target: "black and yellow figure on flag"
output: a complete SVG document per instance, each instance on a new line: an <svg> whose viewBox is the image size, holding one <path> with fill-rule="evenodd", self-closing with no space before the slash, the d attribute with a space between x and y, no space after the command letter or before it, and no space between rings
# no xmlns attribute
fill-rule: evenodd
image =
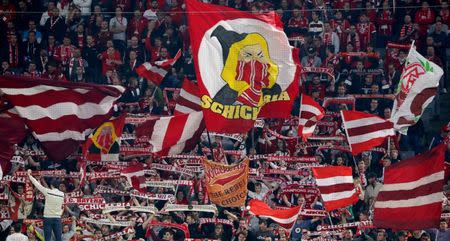
<svg viewBox="0 0 450 241"><path fill-rule="evenodd" d="M260 33L238 33L234 31L226 30L223 26L218 25L211 34L211 38L217 38L222 48L222 52L224 64L221 77L227 84L214 96L213 100L225 105L245 105L253 107L261 107L263 104L263 95L269 95L278 94L282 91L279 85L276 83L279 71L278 67L270 58L268 46L266 39Z"/></svg>
<svg viewBox="0 0 450 241"><path fill-rule="evenodd" d="M86 142L85 147L84 154L87 160L92 161L118 161L120 152L120 143L119 143L123 128L124 127L125 115L121 115L121 116L104 123L93 132Z"/></svg>

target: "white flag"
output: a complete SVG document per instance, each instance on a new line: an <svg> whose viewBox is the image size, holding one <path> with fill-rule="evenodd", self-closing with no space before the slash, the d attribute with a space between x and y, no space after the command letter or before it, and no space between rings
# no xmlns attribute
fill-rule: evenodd
<svg viewBox="0 0 450 241"><path fill-rule="evenodd" d="M436 64L428 60L417 52L412 46L406 60L405 66L399 83L397 87L391 119L394 124L394 129L398 130L401 134L406 134L409 126L411 126L417 123L426 107L431 103L438 89L439 81L443 74L443 70Z"/></svg>

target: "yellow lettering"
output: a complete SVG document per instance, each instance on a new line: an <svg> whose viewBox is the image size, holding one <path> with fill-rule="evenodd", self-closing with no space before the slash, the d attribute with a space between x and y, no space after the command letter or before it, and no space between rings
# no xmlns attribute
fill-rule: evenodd
<svg viewBox="0 0 450 241"><path fill-rule="evenodd" d="M209 109L211 106L211 104L213 101L209 96L205 95L203 95L201 99L201 107L205 109Z"/></svg>
<svg viewBox="0 0 450 241"><path fill-rule="evenodd" d="M239 105L235 106L234 118L233 116L234 119L238 119L241 117L239 115L241 106Z"/></svg>
<svg viewBox="0 0 450 241"><path fill-rule="evenodd" d="M223 105L218 102L213 102L211 105L211 110L216 113L221 114L223 110Z"/></svg>
<svg viewBox="0 0 450 241"><path fill-rule="evenodd" d="M235 106L231 105L224 105L224 110L223 108L222 116L223 116L228 119L233 119L233 115L235 108Z"/></svg>
<svg viewBox="0 0 450 241"><path fill-rule="evenodd" d="M282 91L278 99L279 100L283 101L287 101L290 100L289 94L285 91Z"/></svg>
<svg viewBox="0 0 450 241"><path fill-rule="evenodd" d="M252 118L252 108L249 106L241 106L240 110L240 114L241 118L246 119L247 119L247 120Z"/></svg>

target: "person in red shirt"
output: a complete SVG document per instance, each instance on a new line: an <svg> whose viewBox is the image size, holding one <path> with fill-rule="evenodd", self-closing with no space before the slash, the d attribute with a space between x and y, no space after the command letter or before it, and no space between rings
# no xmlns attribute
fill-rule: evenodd
<svg viewBox="0 0 450 241"><path fill-rule="evenodd" d="M333 30L338 36L341 44L343 44L347 42L347 35L350 31L350 25L349 21L343 18L342 12L338 10L335 14L335 18L330 21L330 25Z"/></svg>
<svg viewBox="0 0 450 241"><path fill-rule="evenodd" d="M370 21L366 14L362 13L360 17L360 21L361 22L357 23L356 27L359 37L361 44L361 50L366 50L367 46L370 45L373 39L373 35L376 33L376 29L375 25L371 22Z"/></svg>
<svg viewBox="0 0 450 241"><path fill-rule="evenodd" d="M76 47L71 44L71 40L69 36L65 36L63 40L63 44L62 44L55 48L54 59L62 64L63 70L64 72L66 68L69 60L72 56L73 52L75 48Z"/></svg>
<svg viewBox="0 0 450 241"><path fill-rule="evenodd" d="M182 22L183 14L184 10L181 8L181 4L179 4L177 0L172 0L168 15L171 16L172 20L172 22L176 24L178 27Z"/></svg>
<svg viewBox="0 0 450 241"><path fill-rule="evenodd" d="M388 41L390 41L393 34L393 26L395 22L394 16L393 15L390 9L389 3L384 1L383 5L383 9L380 13L377 18L378 32L377 38L378 40L377 46L384 46L386 45Z"/></svg>
<svg viewBox="0 0 450 241"><path fill-rule="evenodd" d="M366 1L366 9L365 13L367 16L370 22L375 23L377 20L377 10L372 2L368 1L367 3Z"/></svg>
<svg viewBox="0 0 450 241"><path fill-rule="evenodd" d="M420 29L419 34L422 36L426 36L427 32L428 26L429 25L433 23L435 19L435 15L434 11L430 8L428 2L424 1L426 2L422 2L422 8L416 12L415 17L415 23L419 24Z"/></svg>
<svg viewBox="0 0 450 241"><path fill-rule="evenodd" d="M294 37L305 36L308 30L308 20L302 14L302 13L298 7L294 7L293 11L292 12L292 17L290 18L286 27L286 32L288 33L288 37Z"/></svg>
<svg viewBox="0 0 450 241"><path fill-rule="evenodd" d="M320 76L318 75L314 75L311 82L307 82L305 87L304 89L304 93L311 96L313 91L317 91L319 92L319 96L318 96L321 101L323 101L325 97L326 93L326 86L320 82Z"/></svg>
<svg viewBox="0 0 450 241"><path fill-rule="evenodd" d="M59 68L57 63L53 61L50 61L47 66L48 68L48 69L45 74L42 75L43 78L45 78L56 81L68 81L66 77L62 73Z"/></svg>
<svg viewBox="0 0 450 241"><path fill-rule="evenodd" d="M153 45L152 42L150 38L147 38L146 41L145 45L146 49L150 54L150 62L152 62L152 63L158 60L160 56L160 52L162 47L162 42L160 38L155 38L154 43Z"/></svg>
<svg viewBox="0 0 450 241"><path fill-rule="evenodd" d="M122 64L121 56L119 52L120 51L115 50L114 47L109 47L107 50L102 53L99 57L101 59L102 63L102 74L105 75L108 70L117 71L119 66Z"/></svg>
<svg viewBox="0 0 450 241"><path fill-rule="evenodd" d="M135 37L141 38L147 25L148 20L142 17L142 12L138 9L134 11L134 16L131 20L129 24L128 23L127 34L128 38L130 38L133 36L137 36Z"/></svg>

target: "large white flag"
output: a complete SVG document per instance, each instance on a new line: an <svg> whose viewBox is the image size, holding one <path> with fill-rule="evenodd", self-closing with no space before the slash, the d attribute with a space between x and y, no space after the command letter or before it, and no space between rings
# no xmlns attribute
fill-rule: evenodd
<svg viewBox="0 0 450 241"><path fill-rule="evenodd" d="M408 55L402 75L396 91L396 95L392 112L391 120L394 124L394 129L398 130L401 134L406 134L409 126L411 126L417 123L426 107L431 103L438 89L439 81L443 74L443 70L436 64L428 60L417 52L412 46Z"/></svg>

